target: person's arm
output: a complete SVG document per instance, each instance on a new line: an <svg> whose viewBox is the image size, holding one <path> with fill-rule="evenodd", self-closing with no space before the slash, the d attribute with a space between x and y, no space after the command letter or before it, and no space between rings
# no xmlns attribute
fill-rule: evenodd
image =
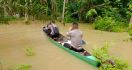
<svg viewBox="0 0 132 70"><path fill-rule="evenodd" d="M73 29L73 27L71 27L70 26L69 31L72 31Z"/></svg>
<svg viewBox="0 0 132 70"><path fill-rule="evenodd" d="M70 39L71 35L70 31L66 33L66 34L67 37L65 38Z"/></svg>
<svg viewBox="0 0 132 70"><path fill-rule="evenodd" d="M68 31L66 35L69 37L71 37L72 33L72 31L69 31L69 33Z"/></svg>
<svg viewBox="0 0 132 70"><path fill-rule="evenodd" d="M69 37L70 36L70 32L67 32L66 35L67 36Z"/></svg>

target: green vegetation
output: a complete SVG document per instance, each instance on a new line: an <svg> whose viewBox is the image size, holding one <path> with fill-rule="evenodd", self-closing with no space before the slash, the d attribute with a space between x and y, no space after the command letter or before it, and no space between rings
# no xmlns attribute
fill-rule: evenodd
<svg viewBox="0 0 132 70"><path fill-rule="evenodd" d="M8 70L29 70L31 67L31 65L27 64L23 64L19 65L15 65L13 66Z"/></svg>
<svg viewBox="0 0 132 70"><path fill-rule="evenodd" d="M132 66L129 66L128 70L132 70Z"/></svg>
<svg viewBox="0 0 132 70"><path fill-rule="evenodd" d="M29 20L35 20L33 19L42 20L48 21L46 20L52 20L52 19L60 21L62 19L63 3L67 4L66 5L64 14L65 16L64 18L65 22L71 22L75 21L82 22L94 22L95 20L98 16L105 17L114 17L115 20L121 22L127 23L131 16L131 8L132 1L130 0L65 0L65 3L64 0L1 0L0 3L0 15L4 16L2 17L0 17L0 21L3 22L10 21L5 18L8 16L17 16L19 18L24 18L24 19L27 24Z"/></svg>
<svg viewBox="0 0 132 70"><path fill-rule="evenodd" d="M109 56L108 49L110 46L106 43L103 47L99 48L93 50L93 55L97 57L100 61L101 62L101 66L100 66L99 70L124 70L124 69L128 68L128 64L126 62L119 58L111 56L110 54Z"/></svg>
<svg viewBox="0 0 132 70"><path fill-rule="evenodd" d="M128 32L130 36L132 36L132 27L132 23L130 23ZM130 39L130 41L132 41L132 37Z"/></svg>
<svg viewBox="0 0 132 70"><path fill-rule="evenodd" d="M30 21L37 20L46 21L50 20L54 20L61 21L62 17L62 11L64 15L64 22L68 23L75 22L81 22L92 23L94 24L94 28L98 30L113 32L121 32L128 31L129 35L132 36L132 25L130 24L129 23L130 18L132 18L132 0L0 0L0 24L9 24L9 21L15 20L23 18L26 24L30 24ZM100 70L122 70L126 68L127 68L127 63L118 58L113 57L109 55L108 50L109 47L107 43L104 47L95 49L93 52L93 53L96 57L100 59L100 61L102 64L100 68ZM28 70L30 67L30 65L17 65L11 70ZM27 48L26 51L26 55L29 56L34 56L35 54L34 50L31 48ZM111 60L114 62L114 65L113 65L108 61ZM65 3L65 7L63 7L63 3ZM2 63L0 62L1 67L2 67ZM132 38L129 39L132 40ZM65 8L65 12L64 10Z"/></svg>
<svg viewBox="0 0 132 70"><path fill-rule="evenodd" d="M94 24L95 28L95 29L100 30L114 32L122 32L127 30L128 24L126 24L122 22L117 21L112 17L98 17Z"/></svg>
<svg viewBox="0 0 132 70"><path fill-rule="evenodd" d="M129 30L129 35L132 36L132 30Z"/></svg>
<svg viewBox="0 0 132 70"><path fill-rule="evenodd" d="M130 21L129 28L128 32L131 37L132 35L132 21L131 23Z"/></svg>
<svg viewBox="0 0 132 70"><path fill-rule="evenodd" d="M30 21L35 20L40 20L44 21L53 20L61 21L61 20L68 23L75 22L79 22L94 23L95 27L95 29L106 31L116 32L120 32L127 31L128 25L129 25L129 21L132 15L132 1L130 0L1 0L0 3L0 23L4 23L8 24L8 22L17 18L17 19L24 18L24 20L26 24L30 24ZM65 5L65 6L63 5L64 3ZM63 17L62 15L63 12Z"/></svg>
<svg viewBox="0 0 132 70"><path fill-rule="evenodd" d="M3 66L1 60L0 63L0 70L3 70Z"/></svg>
<svg viewBox="0 0 132 70"><path fill-rule="evenodd" d="M17 18L13 16L5 16L7 17L3 17L1 20L0 18L0 23L3 24L9 24L8 20L9 21L16 20ZM0 17L1 18L1 15Z"/></svg>
<svg viewBox="0 0 132 70"><path fill-rule="evenodd" d="M34 50L31 48L27 48L26 51L26 55L29 56L34 56L35 54Z"/></svg>

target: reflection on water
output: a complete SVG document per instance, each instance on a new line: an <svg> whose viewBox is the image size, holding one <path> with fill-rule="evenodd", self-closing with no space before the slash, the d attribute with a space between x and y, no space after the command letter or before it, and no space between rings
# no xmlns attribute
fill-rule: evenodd
<svg viewBox="0 0 132 70"><path fill-rule="evenodd" d="M48 41L41 29L43 25L44 24L33 24L29 25L19 24L12 24L10 25L1 25L0 28L0 61L2 61L3 65L3 70L6 70L11 66L15 64L31 64L32 66L31 70L98 70L97 68L93 67L85 62L80 60L75 57L71 55L65 51L57 47ZM84 46L85 49L91 52L93 47L99 47L103 45L106 41L109 42L112 47L111 49L110 47L110 53L113 55L121 57L129 61L129 63L132 63L132 56L129 56L129 53L132 53L131 48L132 50L132 43L130 42L123 42L124 39L129 38L128 34L126 33L113 33L97 31L93 30L89 25L83 24L80 27L82 31L83 29L84 35L84 39L87 43L88 44ZM34 50L36 55L34 56L26 56L25 51L27 47L32 47ZM65 36L65 33L68 29L69 25L68 25L65 27L61 26L61 24L59 24L59 28L61 31Z"/></svg>

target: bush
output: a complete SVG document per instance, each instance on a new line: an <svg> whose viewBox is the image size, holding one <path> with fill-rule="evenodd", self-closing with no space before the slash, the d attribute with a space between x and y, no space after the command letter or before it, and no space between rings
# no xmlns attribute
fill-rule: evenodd
<svg viewBox="0 0 132 70"><path fill-rule="evenodd" d="M128 70L132 70L132 66L131 65L128 69Z"/></svg>
<svg viewBox="0 0 132 70"><path fill-rule="evenodd" d="M29 56L34 56L35 54L34 50L31 48L27 48L26 51L26 55Z"/></svg>
<svg viewBox="0 0 132 70"><path fill-rule="evenodd" d="M102 48L97 48L93 50L93 55L99 59L101 63L101 67L100 65L99 70L123 70L127 68L128 66L128 64L126 62L119 58L114 57L110 55L109 56L108 50L110 46L106 43Z"/></svg>
<svg viewBox="0 0 132 70"><path fill-rule="evenodd" d="M0 16L0 23L3 24L10 24L8 22L12 20L16 20L17 18L13 16Z"/></svg>
<svg viewBox="0 0 132 70"><path fill-rule="evenodd" d="M9 24L8 21L9 21L8 18L2 17L0 17L0 23L3 24Z"/></svg>
<svg viewBox="0 0 132 70"><path fill-rule="evenodd" d="M97 11L94 9L89 9L91 10L87 11L86 15L86 19L89 17L91 17L95 15L97 15Z"/></svg>
<svg viewBox="0 0 132 70"><path fill-rule="evenodd" d="M69 23L73 22L78 21L78 20L70 16L66 16L64 19L65 22L68 23Z"/></svg>
<svg viewBox="0 0 132 70"><path fill-rule="evenodd" d="M129 27L129 28L128 32L131 37L132 35L132 24L130 22Z"/></svg>
<svg viewBox="0 0 132 70"><path fill-rule="evenodd" d="M27 64L23 64L19 65L15 65L13 66L8 70L29 70L31 67L31 65Z"/></svg>
<svg viewBox="0 0 132 70"><path fill-rule="evenodd" d="M114 18L112 17L98 17L95 22L94 24L95 28L95 29L104 31L117 32L122 32L128 30L126 29L128 25L129 24L125 24L125 23L114 20Z"/></svg>
<svg viewBox="0 0 132 70"><path fill-rule="evenodd" d="M132 29L128 31L130 36L132 36Z"/></svg>

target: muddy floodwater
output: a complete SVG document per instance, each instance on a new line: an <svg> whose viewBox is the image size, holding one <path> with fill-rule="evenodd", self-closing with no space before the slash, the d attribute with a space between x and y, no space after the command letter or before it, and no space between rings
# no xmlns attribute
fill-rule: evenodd
<svg viewBox="0 0 132 70"><path fill-rule="evenodd" d="M17 64L29 64L32 66L30 70L98 70L98 69L90 65L83 61L82 61L75 57L71 55L65 51L57 47L48 41L45 35L42 30L42 27L46 24L42 24L41 22L34 21L32 24L28 25L23 24L23 22L17 21L13 22L12 21L10 25L0 25L0 61L2 64L2 66L3 70L8 70L12 65ZM87 43L84 47L87 51L91 52L93 48L99 47L103 46L105 42L107 42L112 46L110 49L110 54L124 59L124 60L128 61L129 64L132 64L132 54L131 56L132 50L132 42L128 41L123 41L129 38L131 37L125 32L120 33L106 32L102 31L94 30L91 25L85 24L80 24L80 28L83 32L84 36L83 38L86 42ZM65 35L66 31L67 32L70 25L71 24L66 24L65 28L63 25L59 24L57 24L59 28L61 33ZM27 48L30 48L31 46L35 53L35 56L27 56L25 53Z"/></svg>

